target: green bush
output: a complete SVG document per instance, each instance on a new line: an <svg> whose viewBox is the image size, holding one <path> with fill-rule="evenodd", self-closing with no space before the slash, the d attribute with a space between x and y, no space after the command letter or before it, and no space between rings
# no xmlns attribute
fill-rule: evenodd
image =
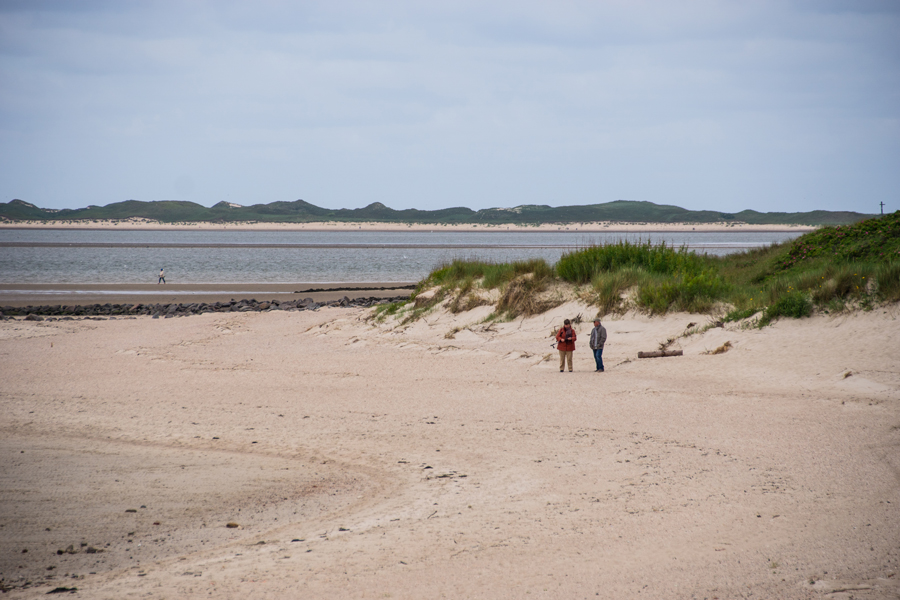
<svg viewBox="0 0 900 600"><path fill-rule="evenodd" d="M760 328L767 325L777 318L782 317L799 318L811 316L813 306L809 297L805 294L798 291L793 291L785 294L779 298L776 302L765 309L759 323Z"/></svg>

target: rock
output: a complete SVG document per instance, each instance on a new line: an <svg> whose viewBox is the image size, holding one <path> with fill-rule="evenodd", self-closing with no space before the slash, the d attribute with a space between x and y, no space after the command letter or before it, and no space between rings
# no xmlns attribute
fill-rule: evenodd
<svg viewBox="0 0 900 600"><path fill-rule="evenodd" d="M24 320L29 321L43 321L44 319L43 317L33 314L28 314L25 318Z"/></svg>
<svg viewBox="0 0 900 600"><path fill-rule="evenodd" d="M238 523L232 522L230 522L226 524L226 528L238 528L240 527Z"/></svg>

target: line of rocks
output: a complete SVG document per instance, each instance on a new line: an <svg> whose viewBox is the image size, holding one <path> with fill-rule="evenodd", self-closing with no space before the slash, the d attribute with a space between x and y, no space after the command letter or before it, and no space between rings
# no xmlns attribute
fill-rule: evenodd
<svg viewBox="0 0 900 600"><path fill-rule="evenodd" d="M258 302L254 299L231 300L227 302L176 304L112 304L74 305L50 305L17 307L5 306L0 309L0 319L19 317L34 321L53 320L72 320L76 317L91 319L144 316L155 318L173 318L215 312L257 312L283 310L288 311L316 310L322 307L367 307L409 299L407 295L388 298L370 297L352 299L345 296L341 299L325 302L317 302L309 297L299 300L282 301L274 300Z"/></svg>

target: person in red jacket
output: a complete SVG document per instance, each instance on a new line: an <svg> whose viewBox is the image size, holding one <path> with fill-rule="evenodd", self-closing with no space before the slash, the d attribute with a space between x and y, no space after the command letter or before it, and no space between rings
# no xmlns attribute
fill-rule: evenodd
<svg viewBox="0 0 900 600"><path fill-rule="evenodd" d="M559 352L560 360L560 372L564 372L565 364L567 361L569 373L573 371L573 354L575 347L576 333L571 326L571 321L566 319L563 326L556 335L557 344L557 348Z"/></svg>

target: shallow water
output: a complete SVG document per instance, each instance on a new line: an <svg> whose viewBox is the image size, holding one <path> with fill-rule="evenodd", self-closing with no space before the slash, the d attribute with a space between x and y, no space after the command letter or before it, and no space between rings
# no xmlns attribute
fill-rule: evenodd
<svg viewBox="0 0 900 600"><path fill-rule="evenodd" d="M579 247L622 240L664 243L719 255L792 239L801 232L741 232L589 233L574 231L546 232L387 232L355 231L329 232L57 230L0 230L0 283L155 283L159 268L165 268L168 283L406 282L419 280L440 264L459 258L502 262L540 258L554 264L564 253Z"/></svg>

